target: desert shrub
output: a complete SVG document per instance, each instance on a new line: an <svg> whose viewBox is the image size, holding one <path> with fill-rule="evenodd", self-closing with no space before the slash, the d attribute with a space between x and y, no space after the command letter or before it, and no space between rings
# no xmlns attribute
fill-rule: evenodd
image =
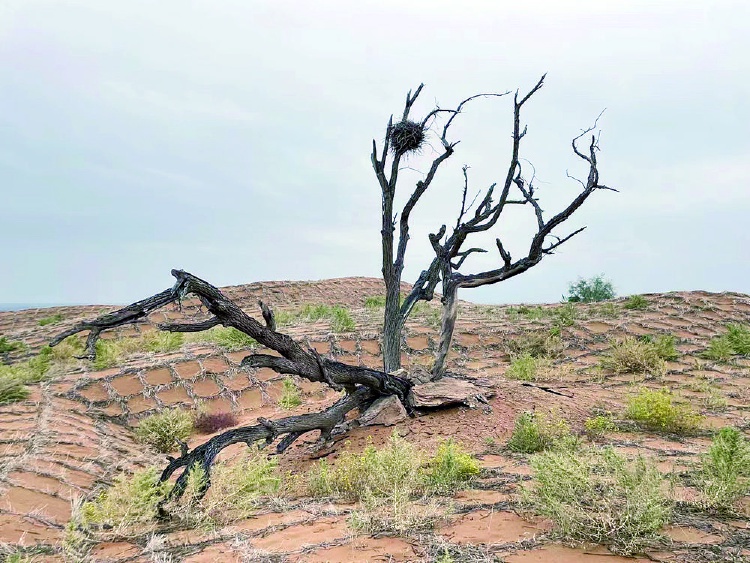
<svg viewBox="0 0 750 563"><path fill-rule="evenodd" d="M584 426L586 433L593 437L601 437L607 432L617 430L617 425L611 415L596 415L595 417L589 418L584 422Z"/></svg>
<svg viewBox="0 0 750 563"><path fill-rule="evenodd" d="M0 369L0 405L10 404L16 402L24 400L30 395L29 390L26 388L23 380L10 370L4 371Z"/></svg>
<svg viewBox="0 0 750 563"><path fill-rule="evenodd" d="M616 296L612 283L601 276L596 276L586 280L580 278L574 283L569 284L568 296L564 299L569 302L584 302L582 303L597 302L612 299Z"/></svg>
<svg viewBox="0 0 750 563"><path fill-rule="evenodd" d="M651 430L681 433L689 433L697 429L702 418L687 405L675 403L673 394L668 389L652 390L644 388L637 394L629 398L625 417L634 421L645 428Z"/></svg>
<svg viewBox="0 0 750 563"><path fill-rule="evenodd" d="M385 307L385 300L386 302L385 296L370 296L366 297L364 305L365 305L365 308L372 309L382 308Z"/></svg>
<svg viewBox="0 0 750 563"><path fill-rule="evenodd" d="M131 337L129 338L101 339L96 342L96 357L93 362L93 368L99 370L113 367L121 363L126 356L133 353L146 351L145 337Z"/></svg>
<svg viewBox="0 0 750 563"><path fill-rule="evenodd" d="M257 345L255 339L233 327L215 327L196 336L201 341L207 341L215 344L227 351L235 351L243 349L251 348ZM274 312L274 317L278 316Z"/></svg>
<svg viewBox="0 0 750 563"><path fill-rule="evenodd" d="M479 474L480 466L477 460L471 455L465 451L451 438L440 443L434 456L426 461L424 472L429 490L442 494L449 494Z"/></svg>
<svg viewBox="0 0 750 563"><path fill-rule="evenodd" d="M624 308L632 310L640 310L648 308L648 300L641 295L630 295L624 304Z"/></svg>
<svg viewBox="0 0 750 563"><path fill-rule="evenodd" d="M554 415L548 415L532 412L524 412L516 418L513 432L507 446L510 451L518 453L533 453L549 449L575 447L577 440L571 433L568 423L564 420Z"/></svg>
<svg viewBox="0 0 750 563"><path fill-rule="evenodd" d="M729 511L737 500L746 494L750 494L750 443L738 429L727 427L722 429L714 436L711 447L702 459L697 485L702 494L702 504L708 508L721 511Z"/></svg>
<svg viewBox="0 0 750 563"><path fill-rule="evenodd" d="M285 409L292 409L302 404L302 399L300 389L297 385L291 378L288 377L283 380L282 394L278 402L279 406Z"/></svg>
<svg viewBox="0 0 750 563"><path fill-rule="evenodd" d="M232 413L225 412L219 413L200 412L195 418L194 423L194 429L198 432L204 434L210 434L222 429L236 426L238 422L237 417Z"/></svg>
<svg viewBox="0 0 750 563"><path fill-rule="evenodd" d="M511 379L516 379L526 381L531 381L536 379L537 371L537 359L527 352L513 359L504 376Z"/></svg>
<svg viewBox="0 0 750 563"><path fill-rule="evenodd" d="M578 312L573 303L568 303L555 308L552 313L552 329L557 329L558 336L562 328L575 325L575 321L578 317Z"/></svg>
<svg viewBox="0 0 750 563"><path fill-rule="evenodd" d="M724 361L728 360L735 355L750 355L750 326L735 323L727 325L727 332L711 340L707 349L702 354L705 358L717 361Z"/></svg>
<svg viewBox="0 0 750 563"><path fill-rule="evenodd" d="M188 495L187 502L196 505L200 520L211 525L248 517L257 509L263 497L276 494L280 490L283 480L278 471L278 461L274 458L270 458L257 447L250 447L233 460L225 462L221 461L214 466L211 473L211 486L206 495L196 503L194 494ZM205 481L205 474L201 475L200 471L192 477L194 481L193 490L201 490Z"/></svg>
<svg viewBox="0 0 750 563"><path fill-rule="evenodd" d="M550 314L549 311L539 306L534 306L520 305L516 307L509 307L505 310L506 314L513 317L522 316L530 320L540 320L546 317Z"/></svg>
<svg viewBox="0 0 750 563"><path fill-rule="evenodd" d="M581 451L559 450L536 455L530 460L535 475L530 486L523 489L523 498L536 512L552 519L557 536L569 541L610 545L613 551L630 554L640 551L658 537L659 531L669 520L672 505L667 496L664 478L653 463L641 457L631 462L610 448L592 448Z"/></svg>
<svg viewBox="0 0 750 563"><path fill-rule="evenodd" d="M161 353L175 351L181 348L185 340L184 334L179 332L157 331L150 331L141 337L143 341L143 347L145 351Z"/></svg>
<svg viewBox="0 0 750 563"><path fill-rule="evenodd" d="M158 451L164 453L172 452L180 441L184 441L191 433L194 427L193 418L190 413L180 409L170 409L147 417L141 420L136 430L136 436L140 442L150 445Z"/></svg>
<svg viewBox="0 0 750 563"><path fill-rule="evenodd" d="M658 355L665 360L669 361L673 361L679 358L679 353L675 348L676 341L675 337L671 335L661 335L655 338L649 340L654 346Z"/></svg>
<svg viewBox="0 0 750 563"><path fill-rule="evenodd" d="M164 501L171 487L170 483L158 483L159 471L155 466L128 476L123 474L116 477L111 487L102 490L94 500L83 503L79 510L74 515L72 523L83 528L108 529L115 535L128 535L128 529L140 527L155 520L160 502Z"/></svg>
<svg viewBox="0 0 750 563"><path fill-rule="evenodd" d="M57 324L63 320L63 315L59 313L43 318L38 321L38 326L43 326Z"/></svg>
<svg viewBox="0 0 750 563"><path fill-rule="evenodd" d="M25 349L25 344L20 341L9 341L7 337L3 336L0 339L0 354L9 353L9 352L18 351Z"/></svg>
<svg viewBox="0 0 750 563"><path fill-rule="evenodd" d="M396 485L392 492L386 497L379 496L368 493L364 495L358 508L353 511L349 518L349 525L356 531L371 535L384 534L406 536L433 531L438 522L447 519L435 499L424 498L415 502L414 497L414 491L406 485Z"/></svg>
<svg viewBox="0 0 750 563"><path fill-rule="evenodd" d="M336 332L345 332L354 330L355 326L354 322L349 312L345 307L337 306L332 307L324 305L306 305L302 310L300 314L301 317L311 321L324 320L326 319L330 321L332 330Z"/></svg>
<svg viewBox="0 0 750 563"><path fill-rule="evenodd" d="M666 372L666 364L657 347L654 343L641 340L631 337L627 337L622 340L613 342L610 349L600 358L600 366L604 369L619 373L630 373L649 374L656 377L662 377Z"/></svg>
<svg viewBox="0 0 750 563"><path fill-rule="evenodd" d="M423 455L412 445L394 432L386 448L377 449L370 443L360 455L347 450L340 455L335 467L331 467L325 460L321 460L311 471L308 477L308 489L313 496L337 496L352 500L362 500L364 494L385 497L390 494L399 486L407 487L413 491L419 490L421 478L420 471L423 461Z"/></svg>
<svg viewBox="0 0 750 563"><path fill-rule="evenodd" d="M536 358L548 357L552 358L560 356L564 348L562 341L559 335L553 335L545 331L536 331L532 332L527 332L509 340L505 343L505 347L508 353L511 357L516 357L528 354Z"/></svg>

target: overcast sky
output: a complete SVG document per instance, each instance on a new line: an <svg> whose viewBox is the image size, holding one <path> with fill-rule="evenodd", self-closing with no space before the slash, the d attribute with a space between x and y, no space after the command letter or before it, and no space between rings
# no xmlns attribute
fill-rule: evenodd
<svg viewBox="0 0 750 563"><path fill-rule="evenodd" d="M612 280L619 294L696 289L750 292L748 220L750 216L750 3L715 0L645 1L344 1L0 0L0 302L51 303L123 303L146 297L171 285L170 268L184 268L218 285L287 279L309 279L380 274L380 192L369 162L372 138L381 142L390 113L401 114L406 90L426 83L413 114L421 117L437 103L447 107L474 93L529 89L547 71L546 86L529 102L522 117L528 128L521 155L535 165L543 208L552 214L580 188L565 172L585 176L586 170L570 151L570 140L603 110L599 159L602 182L621 191L595 193L559 234L587 224L587 230L533 270L511 281L459 295L483 303L559 301L569 281L602 273ZM473 192L506 176L512 126L512 98L475 100L457 120L451 138L462 141L415 213L404 280L413 281L432 256L426 234L455 219L461 191L461 165L469 165ZM515 209L498 231L515 256L528 249L531 209ZM397 198L402 204L434 154L428 146L420 158L410 158ZM501 262L494 251L463 267L467 273Z"/></svg>

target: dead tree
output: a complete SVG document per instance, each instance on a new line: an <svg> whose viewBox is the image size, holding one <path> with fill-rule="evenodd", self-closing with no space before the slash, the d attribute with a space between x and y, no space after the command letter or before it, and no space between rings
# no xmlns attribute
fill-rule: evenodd
<svg viewBox="0 0 750 563"><path fill-rule="evenodd" d="M597 124L585 130L572 141L572 147L575 154L589 165L588 177L585 182L578 180L583 188L563 210L548 219L545 218L534 187L534 177L527 181L523 176L519 155L520 144L527 131L526 126L521 131L520 118L522 106L543 86L544 76L538 82L522 99L516 91L514 99L514 122L512 150L509 167L497 201L493 199L497 183L490 186L472 214L468 213L472 204L467 205L468 181L467 167L463 168L464 182L462 203L458 218L450 236L446 236L446 226L442 225L438 232L429 236L436 257L430 267L439 270L442 286L442 315L440 341L433 366L433 378L441 377L445 370L445 360L451 344L457 313L457 293L459 288L470 288L499 283L525 272L574 236L583 231L585 226L559 238L552 232L570 217L597 190L615 190L599 183L596 152L598 147L596 134L592 136L586 152L579 150L578 142L594 130ZM487 251L481 248L461 250L469 235L487 231L495 226L503 213L511 205L529 205L533 210L537 225L537 232L532 238L528 249L522 258L514 260L500 238L496 238L496 244L502 263L501 267L471 274L464 274L459 271L467 258L472 254ZM511 188L516 188L518 199L510 199Z"/></svg>
<svg viewBox="0 0 750 563"><path fill-rule="evenodd" d="M280 439L276 446L277 453L283 452L302 435L314 431L319 431L321 441L325 443L335 434L347 430L346 414L357 408L361 414L380 396L396 395L411 415L412 411L408 398L411 383L405 379L369 368L348 365L322 357L313 349L305 349L287 335L276 332L272 309L260 303L265 324L248 315L212 285L189 273L179 270L171 270L177 281L172 288L116 311L78 324L54 338L49 344L54 347L68 337L89 330L84 357L94 360L96 353L96 343L102 332L120 326L141 321L150 313L168 304L182 300L188 294L195 295L211 315L208 319L193 323L171 323L157 325L160 330L175 332L199 332L220 325L234 328L250 336L263 345L282 355L250 354L241 361L242 368L268 367L279 373L296 375L315 382L320 382L346 394L323 412L288 417L273 421L260 417L257 425L232 429L216 436L191 451L183 444L180 457L168 459L169 463L161 474L160 482L166 481L178 470L182 470L170 495L179 498L184 491L190 469L196 466L202 467L208 477L217 455L225 448L236 443L246 443L249 447L261 441L267 446Z"/></svg>
<svg viewBox="0 0 750 563"><path fill-rule="evenodd" d="M400 290L406 252L409 239L409 222L412 211L430 186L439 168L453 153L458 142L449 140L448 135L451 124L467 103L478 98L506 95L510 92L474 95L464 100L454 109L435 108L420 121L410 121L411 109L425 85L421 83L414 93L408 91L401 120L394 124L392 115L388 123L382 149L379 156L376 140L372 141L371 161L382 192L382 224L381 228L382 250L382 273L386 288L383 335L383 362L385 372L392 372L400 368L400 346L404 323L419 300L431 300L436 286L439 281L439 268L434 264L424 270L402 304ZM424 178L417 182L414 190L398 216L394 214L394 202L402 159L408 154L419 152L425 142L427 133L438 117L446 117L445 123L436 129L442 150L433 160ZM398 238L394 237L398 221Z"/></svg>

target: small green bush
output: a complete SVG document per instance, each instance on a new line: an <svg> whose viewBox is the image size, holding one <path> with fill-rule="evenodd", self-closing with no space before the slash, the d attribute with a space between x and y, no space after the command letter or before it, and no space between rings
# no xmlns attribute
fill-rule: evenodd
<svg viewBox="0 0 750 563"><path fill-rule="evenodd" d="M518 453L534 453L553 448L576 448L577 440L571 433L568 423L564 420L553 415L546 415L533 412L524 412L516 419L513 432L507 446L510 451Z"/></svg>
<svg viewBox="0 0 750 563"><path fill-rule="evenodd" d="M62 321L64 317L59 313L43 318L38 321L39 326L43 326L56 324Z"/></svg>
<svg viewBox="0 0 750 563"><path fill-rule="evenodd" d="M237 351L254 347L258 344L253 338L233 327L215 327L202 333L197 333L194 339L200 341L207 342L211 342L217 345L221 348L227 351ZM275 312L274 315L278 323L278 316Z"/></svg>
<svg viewBox="0 0 750 563"><path fill-rule="evenodd" d="M0 371L0 405L5 405L24 400L29 396L30 392L25 386L23 380L15 374L9 371Z"/></svg>
<svg viewBox="0 0 750 563"><path fill-rule="evenodd" d="M584 427L587 434L594 437L601 437L607 432L617 430L617 425L611 415L598 415L587 419L584 423Z"/></svg>
<svg viewBox="0 0 750 563"><path fill-rule="evenodd" d="M279 406L285 409L292 409L302 404L302 399L300 389L291 378L287 377L283 381L282 395L278 402Z"/></svg>
<svg viewBox="0 0 750 563"><path fill-rule="evenodd" d="M25 349L24 343L19 341L10 341L3 335L0 339L0 354L9 353L9 352L18 351Z"/></svg>
<svg viewBox="0 0 750 563"><path fill-rule="evenodd" d="M660 354L659 348L652 342L647 342L631 337L627 337L622 340L613 342L609 351L601 356L600 365L603 369L619 373L630 373L647 374L657 377L663 377L666 372L666 364L664 359Z"/></svg>
<svg viewBox="0 0 750 563"><path fill-rule="evenodd" d="M597 276L586 280L579 278L577 282L569 284L569 289L568 296L564 299L569 302L584 302L582 303L597 302L612 299L616 296L612 283L601 276Z"/></svg>
<svg viewBox="0 0 750 563"><path fill-rule="evenodd" d="M701 354L706 358L716 361L724 361L728 360L735 355L750 355L750 326L739 324L727 324L727 333L714 338L710 341L708 349Z"/></svg>
<svg viewBox="0 0 750 563"><path fill-rule="evenodd" d="M184 343L185 340L184 333L163 331L150 331L143 336L143 346L146 351L160 353L169 352L179 350Z"/></svg>
<svg viewBox="0 0 750 563"><path fill-rule="evenodd" d="M170 409L147 417L141 420L136 430L136 436L138 440L153 447L159 452L168 453L174 450L180 441L187 439L193 430L194 421L190 413L180 409Z"/></svg>
<svg viewBox="0 0 750 563"><path fill-rule="evenodd" d="M659 390L642 389L638 394L629 398L625 417L634 421L646 429L660 431L679 433L689 433L695 431L703 418L686 405L675 403L673 395L667 388Z"/></svg>
<svg viewBox="0 0 750 563"><path fill-rule="evenodd" d="M537 371L537 362L538 360L529 353L525 353L512 360L510 365L505 373L505 377L524 381L532 381L536 379Z"/></svg>
<svg viewBox="0 0 750 563"><path fill-rule="evenodd" d="M648 300L641 295L631 295L626 301L624 305L625 308L631 310L640 310L648 308Z"/></svg>
<svg viewBox="0 0 750 563"><path fill-rule="evenodd" d="M610 448L592 448L581 451L560 450L538 454L531 459L534 476L531 486L523 489L523 500L538 513L552 519L557 536L568 541L609 545L613 551L628 554L639 552L658 538L660 529L669 521L672 504L667 496L664 478L654 464L641 457L630 463L624 457Z"/></svg>
<svg viewBox="0 0 750 563"><path fill-rule="evenodd" d="M83 528L105 528L112 529L114 534L123 533L125 529L153 522L157 516L158 506L166 497L172 485L168 483L158 483L159 475L159 469L152 467L145 470L139 471L131 476L120 475L115 478L112 486L100 492L94 500L83 503L78 514L74 514L73 522Z"/></svg>
<svg viewBox="0 0 750 563"><path fill-rule="evenodd" d="M386 302L385 296L372 296L366 297L364 305L368 309L374 309L381 308L385 307L385 300Z"/></svg>
<svg viewBox="0 0 750 563"><path fill-rule="evenodd" d="M708 508L721 511L730 511L734 503L743 496L750 493L750 443L739 430L729 427L721 429L715 436L708 452L703 456L697 485L703 496L702 504Z"/></svg>
<svg viewBox="0 0 750 563"><path fill-rule="evenodd" d="M480 471L480 466L478 462L473 456L466 452L451 438L440 443L434 456L427 460L424 470L429 489L440 494L449 494L478 475Z"/></svg>

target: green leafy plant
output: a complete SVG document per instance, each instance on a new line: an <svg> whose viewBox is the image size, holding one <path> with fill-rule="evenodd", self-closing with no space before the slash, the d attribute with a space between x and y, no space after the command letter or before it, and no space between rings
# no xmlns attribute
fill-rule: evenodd
<svg viewBox="0 0 750 563"><path fill-rule="evenodd" d="M587 280L580 278L574 283L569 284L568 296L564 299L569 302L584 302L582 303L597 302L612 299L616 296L612 283L601 276L596 276Z"/></svg>
<svg viewBox="0 0 750 563"><path fill-rule="evenodd" d="M285 409L291 409L302 404L302 399L300 389L297 385L291 378L288 377L283 380L282 395L278 402L281 407Z"/></svg>
<svg viewBox="0 0 750 563"><path fill-rule="evenodd" d="M39 326L43 326L56 324L62 321L64 317L59 313L43 318L38 321Z"/></svg>
<svg viewBox="0 0 750 563"><path fill-rule="evenodd" d="M3 354L15 351L19 351L25 349L24 343L19 341L10 341L3 335L0 339L0 354Z"/></svg>
<svg viewBox="0 0 750 563"><path fill-rule="evenodd" d="M584 426L586 433L593 437L601 437L607 432L617 430L617 425L611 415L597 415L584 421Z"/></svg>
<svg viewBox="0 0 750 563"><path fill-rule="evenodd" d="M624 304L624 308L631 310L642 310L648 308L648 300L644 296L640 295L630 295Z"/></svg>
<svg viewBox="0 0 750 563"><path fill-rule="evenodd" d="M630 373L647 374L656 377L663 377L666 373L666 364L656 344L631 337L627 337L622 340L612 342L611 347L600 359L601 368L617 373ZM672 349L674 345L672 341Z"/></svg>
<svg viewBox="0 0 750 563"><path fill-rule="evenodd" d="M548 415L532 412L524 412L516 418L513 432L507 446L510 451L518 453L533 453L555 448L576 448L577 440L571 433L568 423L564 420L554 415Z"/></svg>
<svg viewBox="0 0 750 563"><path fill-rule="evenodd" d="M625 417L634 421L646 429L660 431L679 433L689 433L694 431L699 427L702 417L687 405L676 403L672 392L665 388L660 390L652 390L644 388L637 394L629 398Z"/></svg>
<svg viewBox="0 0 750 563"><path fill-rule="evenodd" d="M702 503L705 507L720 511L730 511L737 500L746 494L750 494L750 443L739 430L729 427L724 427L713 438L712 444L707 453L703 456L699 475L697 481L697 485L702 494Z"/></svg>
<svg viewBox="0 0 750 563"><path fill-rule="evenodd" d="M609 545L613 551L628 554L639 552L659 537L659 531L669 520L672 504L667 495L664 478L653 463L641 457L631 462L610 448L591 448L580 451L560 450L535 455L530 462L535 473L531 485L523 489L523 500L536 512L553 520L555 534L568 541Z"/></svg>
<svg viewBox="0 0 750 563"><path fill-rule="evenodd" d="M727 324L727 332L711 340L707 349L702 354L705 358L717 361L726 361L735 355L750 355L750 326L739 324Z"/></svg>
<svg viewBox="0 0 750 563"><path fill-rule="evenodd" d="M449 494L471 480L479 474L480 466L477 460L452 439L448 439L440 443L434 456L426 461L424 468L424 473L427 480L427 485L430 490L442 494Z"/></svg>
<svg viewBox="0 0 750 563"><path fill-rule="evenodd" d="M159 452L166 453L173 451L180 442L186 440L193 430L194 426L193 416L189 412L179 409L170 409L147 417L140 421L135 433L138 440L153 447Z"/></svg>

